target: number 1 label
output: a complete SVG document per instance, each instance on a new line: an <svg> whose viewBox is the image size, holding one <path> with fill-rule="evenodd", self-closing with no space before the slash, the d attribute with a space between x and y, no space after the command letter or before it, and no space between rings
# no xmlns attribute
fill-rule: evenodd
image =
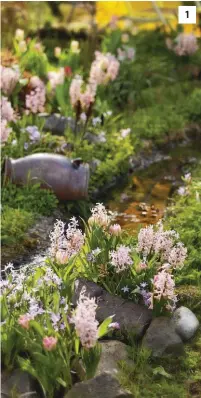
<svg viewBox="0 0 201 398"><path fill-rule="evenodd" d="M179 6L178 9L178 23L181 24L196 24L196 6Z"/></svg>

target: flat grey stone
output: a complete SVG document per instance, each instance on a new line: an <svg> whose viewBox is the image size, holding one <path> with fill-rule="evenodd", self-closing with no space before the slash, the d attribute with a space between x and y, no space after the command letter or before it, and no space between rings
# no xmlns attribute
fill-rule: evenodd
<svg viewBox="0 0 201 398"><path fill-rule="evenodd" d="M197 318L193 312L189 309L187 307L182 306L178 308L177 308L174 313L172 317L172 321L174 325L176 331L182 339L182 340L186 341L188 340L194 336L199 326L199 322Z"/></svg>
<svg viewBox="0 0 201 398"><path fill-rule="evenodd" d="M105 290L98 301L97 318L99 322L103 322L104 319L112 315L114 315L112 322L118 322L120 326L120 330L122 334L126 335L131 333L136 336L136 338L142 337L146 329L150 323L152 318L152 311L146 308L144 305L136 304L131 301L125 300L117 296L113 296L107 292Z"/></svg>
<svg viewBox="0 0 201 398"><path fill-rule="evenodd" d="M113 340L107 340L109 341L104 341L100 342L101 348L102 348L101 357L98 366L96 370L96 375L98 375L106 371L107 371L114 375L118 373L119 369L118 362L120 361L124 361L131 364L134 363L128 358L127 345L119 341Z"/></svg>
<svg viewBox="0 0 201 398"><path fill-rule="evenodd" d="M75 129L75 120L70 117L65 117L58 114L53 114L45 117L45 125L44 123L43 130L46 132L50 132L53 134L63 135L67 127L71 129L73 132ZM78 125L77 127L78 131L80 128ZM44 118L44 117L45 116L41 115L42 118Z"/></svg>
<svg viewBox="0 0 201 398"><path fill-rule="evenodd" d="M179 335L176 333L174 325L172 323L170 318L164 317L159 317L152 320L151 324L147 330L142 342L144 346L152 351L152 355L156 357L160 357L166 354L170 354L181 355L183 352L183 343Z"/></svg>
<svg viewBox="0 0 201 398"><path fill-rule="evenodd" d="M24 394L25 398L27 393L27 397L35 398L39 397L38 393L35 390L34 381L32 377L27 373L20 370L21 369L17 369L9 373L3 372L1 378L1 396L6 398L14 396L19 396L17 395L12 395L12 393L14 394L15 393L20 395Z"/></svg>
<svg viewBox="0 0 201 398"><path fill-rule="evenodd" d="M136 304L131 301L125 300L120 297L111 295L102 288L93 282L87 281L84 279L79 279L77 283L77 287L75 287L75 291L72 302L75 305L79 297L82 287L85 286L86 288L86 294L90 297L96 297L98 305L97 313L96 314L97 319L101 324L108 316L115 315L112 320L112 322L118 322L120 326L120 330L122 334L126 335L129 333L135 334L137 338L141 337L146 329L150 323L152 318L152 311L148 309L143 305Z"/></svg>
<svg viewBox="0 0 201 398"><path fill-rule="evenodd" d="M98 134L98 135L90 133L91 132L86 132L84 138L90 143L98 144L101 143L105 143L106 141L106 140L105 136L101 133Z"/></svg>
<svg viewBox="0 0 201 398"><path fill-rule="evenodd" d="M83 287L85 287L86 291L86 295L91 298L93 297L97 298L101 296L103 293L104 289L99 286L95 283L87 280L83 278L80 278L75 281L75 288L72 300L73 305L76 305L80 295L80 293Z"/></svg>
<svg viewBox="0 0 201 398"><path fill-rule="evenodd" d="M105 372L87 381L75 384L69 392L65 396L65 398L130 398L134 396L132 394L122 389L117 379L108 372Z"/></svg>

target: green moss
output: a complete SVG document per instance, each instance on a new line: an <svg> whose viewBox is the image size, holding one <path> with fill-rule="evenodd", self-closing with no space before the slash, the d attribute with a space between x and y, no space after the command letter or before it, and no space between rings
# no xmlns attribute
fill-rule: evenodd
<svg viewBox="0 0 201 398"><path fill-rule="evenodd" d="M26 233L29 227L32 225L39 215L51 215L54 209L57 207L58 201L53 193L42 189L37 184L32 186L30 185L19 187L9 183L2 188L2 229L1 236L3 245L15 245L22 242L24 247L33 247L37 241L31 241L26 239Z"/></svg>
<svg viewBox="0 0 201 398"><path fill-rule="evenodd" d="M11 207L5 207L4 209L3 207L2 217L1 232L1 236L2 244L5 245L12 245L18 242L22 242L25 237L25 234L27 230L32 224L34 221L33 213L24 210L9 208Z"/></svg>
<svg viewBox="0 0 201 398"><path fill-rule="evenodd" d="M200 397L201 389L201 360L200 356L201 340L201 335L199 334L193 342L185 346L185 352L183 356L179 357L171 356L167 356L163 359L156 358L152 358L149 352L143 348L139 347L135 347L129 348L129 356L133 361L133 365L129 364L121 363L119 377L121 383L125 388L129 389L135 398L150 398L179 398Z"/></svg>
<svg viewBox="0 0 201 398"><path fill-rule="evenodd" d="M189 116L189 119L195 121L200 121L201 119L201 88L196 88L191 94L187 102L187 108Z"/></svg>
<svg viewBox="0 0 201 398"><path fill-rule="evenodd" d="M40 184L30 185L30 184L19 187L13 184L9 183L2 188L2 206L6 205L14 209L20 208L22 210L37 214L46 215L51 215L53 210L57 207L58 201L56 197L52 191L40 189Z"/></svg>
<svg viewBox="0 0 201 398"><path fill-rule="evenodd" d="M200 168L194 171L194 177L191 186L189 187L190 191L189 195L181 197L177 197L177 202L169 210L169 218L167 218L167 224L168 228L175 229L179 234L181 240L188 249L188 256L186 261L186 265L178 274L177 278L177 283L184 284L182 283L198 285L201 280L201 266L200 262L201 254L201 248L200 244L201 236L200 224L201 214L201 202L198 197L201 193L200 178L201 172Z"/></svg>

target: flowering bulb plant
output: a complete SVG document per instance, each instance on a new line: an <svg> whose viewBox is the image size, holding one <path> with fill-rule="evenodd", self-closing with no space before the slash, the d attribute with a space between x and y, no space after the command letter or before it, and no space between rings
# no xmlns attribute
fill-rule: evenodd
<svg viewBox="0 0 201 398"><path fill-rule="evenodd" d="M157 315L164 313L168 313L174 310L176 305L177 299L175 292L174 274L183 267L187 254L187 250L179 240L178 234L173 230L164 230L163 223L158 223L155 227L151 225L139 231L137 244L132 242L122 231L120 225L114 224L112 222L114 215L108 212L103 205L99 203L92 210L92 214L88 221L88 226L86 226L86 243L80 253L84 276L90 278L106 287L109 292L122 295L130 299L143 303Z"/></svg>
<svg viewBox="0 0 201 398"><path fill-rule="evenodd" d="M192 56L198 49L198 45L196 36L192 33L187 34L185 33L180 33L175 39L174 41L169 38L166 39L166 45L169 50L173 51L176 55L180 57L185 56Z"/></svg>
<svg viewBox="0 0 201 398"><path fill-rule="evenodd" d="M66 69L66 72L71 70L71 75L73 70L74 73L79 73L80 70L81 72L80 59L80 51L79 42L74 40L72 42L71 40L70 47L67 49L61 50L61 51L58 57L59 65L60 67L69 68L71 69Z"/></svg>
<svg viewBox="0 0 201 398"><path fill-rule="evenodd" d="M46 265L34 268L30 270L23 268L16 271L11 263L5 267L5 278L1 280L1 314L2 360L7 370L17 366L28 372L37 379L45 396L53 397L56 391L63 387L68 388L72 385L72 371L81 358L85 369L86 377L93 376L100 356L100 348L98 344L98 339L108 332L113 317L107 318L100 326L96 318L96 311L97 305L94 300L87 297L82 290L76 307L74 308L71 303L75 273L68 271L68 279L61 278L56 266L49 260ZM90 355L90 364L87 362Z"/></svg>

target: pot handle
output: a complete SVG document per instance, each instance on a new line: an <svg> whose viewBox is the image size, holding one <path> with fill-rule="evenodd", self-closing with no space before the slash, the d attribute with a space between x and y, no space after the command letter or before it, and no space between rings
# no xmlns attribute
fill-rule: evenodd
<svg viewBox="0 0 201 398"><path fill-rule="evenodd" d="M73 168L78 169L81 164L83 164L83 162L82 158L77 158L71 161L72 163Z"/></svg>

